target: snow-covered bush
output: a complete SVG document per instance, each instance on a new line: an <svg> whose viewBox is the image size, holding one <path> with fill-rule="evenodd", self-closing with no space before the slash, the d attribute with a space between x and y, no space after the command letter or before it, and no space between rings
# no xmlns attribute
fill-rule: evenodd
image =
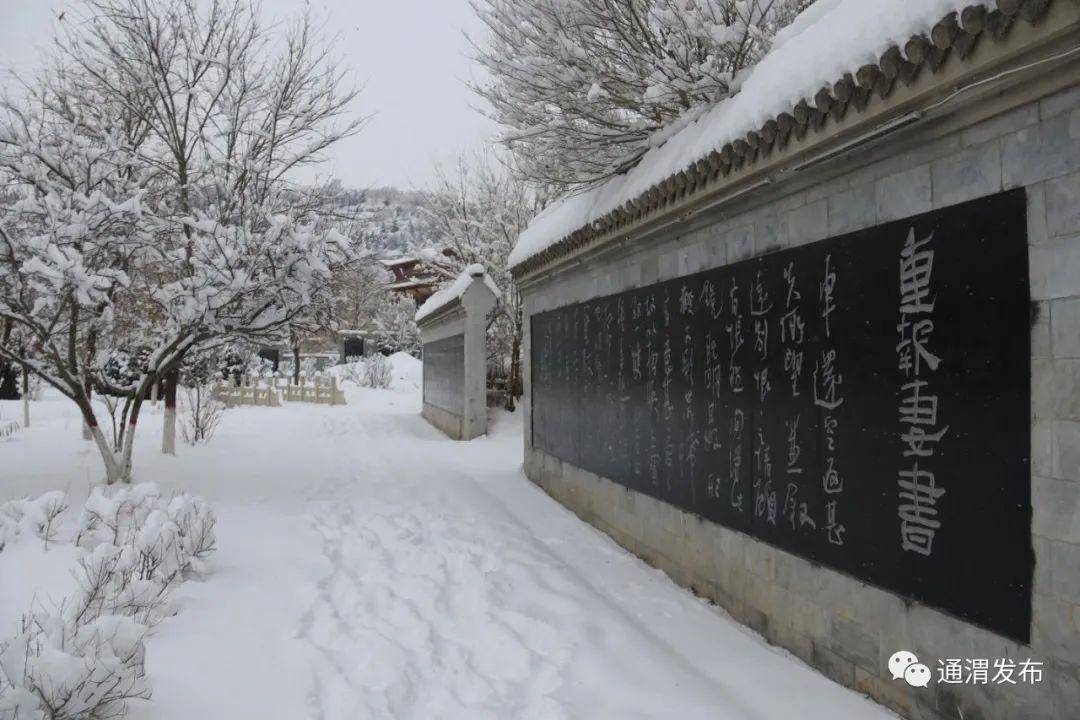
<svg viewBox="0 0 1080 720"><path fill-rule="evenodd" d="M39 401L45 384L38 375L29 373L24 376L19 368L10 362L5 365L5 361L0 358L0 388L4 387L5 381L11 383L10 387L15 390L19 399L25 394L29 396L30 401Z"/></svg>
<svg viewBox="0 0 1080 720"><path fill-rule="evenodd" d="M274 363L270 359L257 355L250 356L250 358L245 369L245 374L250 377L261 378L269 378L275 376Z"/></svg>
<svg viewBox="0 0 1080 720"><path fill-rule="evenodd" d="M140 579L157 581L166 587L188 569L201 570L200 561L214 549L214 528L216 520L208 505L200 498L183 493L170 499L163 499L153 483L143 483L132 487L110 492L100 486L92 492L79 519L75 542L80 547L90 551L103 544L118 547L130 553L137 563L132 573Z"/></svg>
<svg viewBox="0 0 1080 720"><path fill-rule="evenodd" d="M363 374L362 385L367 387L385 389L390 388L393 377L391 365L385 356L378 354L368 357L363 366L364 371Z"/></svg>
<svg viewBox="0 0 1080 720"><path fill-rule="evenodd" d="M226 405L214 396L211 386L196 385L192 387L184 387L180 411L180 430L184 441L191 445L209 441L215 432L226 409Z"/></svg>
<svg viewBox="0 0 1080 720"><path fill-rule="evenodd" d="M393 379L393 365L384 355L378 353L363 359L358 359L354 362L336 366L328 371L328 375L335 377L341 385L349 381L358 387L377 388L386 389L391 387Z"/></svg>
<svg viewBox="0 0 1080 720"><path fill-rule="evenodd" d="M342 365L336 366L332 371L340 383L350 382L359 387L364 386L364 376L366 371L364 359L357 358Z"/></svg>
<svg viewBox="0 0 1080 720"><path fill-rule="evenodd" d="M0 552L8 542L19 535L28 534L38 537L47 543L53 540L57 529L58 519L68 508L65 495L62 491L51 491L33 499L13 500L0 504Z"/></svg>
<svg viewBox="0 0 1080 720"><path fill-rule="evenodd" d="M117 615L100 616L84 623L76 623L64 614L33 611L24 618L20 634L0 645L0 674L7 682L0 682L0 717L16 720L93 720L123 717L126 713L126 702L133 698L149 698L149 687L143 672L145 627L131 618Z"/></svg>
<svg viewBox="0 0 1080 720"><path fill-rule="evenodd" d="M180 406L180 428L183 439L191 445L209 441L216 429L227 406L213 395L213 385L222 377L218 369L222 360L211 353L204 353L185 363L181 370L180 380L184 388Z"/></svg>
<svg viewBox="0 0 1080 720"><path fill-rule="evenodd" d="M217 364L222 378L228 381L238 383L244 374L252 351L248 348L238 343L233 343L225 347L217 356Z"/></svg>
<svg viewBox="0 0 1080 720"><path fill-rule="evenodd" d="M305 378L313 378L319 375L318 364L315 358L309 358L301 359L300 366L300 375Z"/></svg>
<svg viewBox="0 0 1080 720"><path fill-rule="evenodd" d="M116 489L95 488L75 523L74 543L84 551L75 571L76 590L56 608L32 607L24 616L17 636L0 641L0 717L4 720L93 720L123 717L128 699L149 697L149 684L144 675L144 641L149 631L165 617L170 588L190 574L201 570L201 562L214 548L215 516L203 499L186 494L163 498L156 486L148 483ZM29 532L45 540L54 536L58 518L67 507L63 493L48 493L36 499L10 502L0 505L0 535Z"/></svg>

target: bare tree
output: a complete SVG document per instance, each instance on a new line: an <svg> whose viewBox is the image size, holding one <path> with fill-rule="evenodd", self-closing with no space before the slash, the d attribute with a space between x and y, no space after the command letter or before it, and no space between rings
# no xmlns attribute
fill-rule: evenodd
<svg viewBox="0 0 1080 720"><path fill-rule="evenodd" d="M215 432L224 414L226 407L224 403L214 395L214 385L222 380L218 353L204 351L189 354L179 374L179 379L182 385L184 403L180 426L182 436L186 442L192 445L209 441Z"/></svg>
<svg viewBox="0 0 1080 720"><path fill-rule="evenodd" d="M505 128L502 140L514 154L520 174L539 186L561 189L592 184L633 167L650 146L662 138L656 134L693 109L728 96L737 87L741 72L762 56L776 30L814 0L470 0L487 30L487 39L473 41L474 55L491 79L473 87L490 106L493 118Z"/></svg>
<svg viewBox="0 0 1080 720"><path fill-rule="evenodd" d="M522 391L520 354L523 335L523 318L520 297L509 271L508 257L518 237L538 209L538 202L534 193L490 151L461 156L451 168L438 167L432 188L425 194L424 211L436 237L454 251L453 256L459 265L454 276L472 263L482 263L502 292L503 298L489 324L489 361L500 364L508 359L511 395L518 398Z"/></svg>

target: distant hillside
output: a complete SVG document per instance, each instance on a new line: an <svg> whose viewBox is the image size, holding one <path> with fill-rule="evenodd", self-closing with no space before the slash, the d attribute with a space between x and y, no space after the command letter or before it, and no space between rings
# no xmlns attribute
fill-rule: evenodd
<svg viewBox="0 0 1080 720"><path fill-rule="evenodd" d="M425 231L425 220L420 207L422 196L420 192L389 187L342 191L342 207L355 211L362 227L361 234L367 245L375 250L389 254L405 252L412 248L425 247L431 244L430 232Z"/></svg>

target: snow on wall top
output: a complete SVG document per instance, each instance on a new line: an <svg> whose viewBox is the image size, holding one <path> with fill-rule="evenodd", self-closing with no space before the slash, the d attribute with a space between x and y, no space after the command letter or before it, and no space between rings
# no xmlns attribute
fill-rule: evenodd
<svg viewBox="0 0 1080 720"><path fill-rule="evenodd" d="M473 281L475 277L482 276L484 283L492 292L499 301L502 297L501 292L485 269L483 265L477 263L468 266L454 281L429 297L417 311L414 317L415 321L419 323L425 318L454 301L460 300Z"/></svg>
<svg viewBox="0 0 1080 720"><path fill-rule="evenodd" d="M512 268L549 248L573 232L601 218L665 180L790 109L802 99L849 73L855 74L861 66L877 63L883 52L893 45L902 46L913 35L926 32L946 15L972 5L993 6L993 0L819 0L777 34L772 50L750 71L737 94L710 107L696 109L653 136L654 145L633 169L585 192L564 199L543 210L521 234L508 260Z"/></svg>

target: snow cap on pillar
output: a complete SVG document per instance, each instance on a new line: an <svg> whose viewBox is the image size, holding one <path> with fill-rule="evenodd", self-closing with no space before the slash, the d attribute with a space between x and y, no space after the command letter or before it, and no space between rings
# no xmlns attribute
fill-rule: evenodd
<svg viewBox="0 0 1080 720"><path fill-rule="evenodd" d="M468 266L459 274L455 280L432 295L417 311L414 319L419 324L423 324L436 316L460 306L462 300L471 287L476 286L483 288L480 292L485 295L490 294L492 305L502 299L501 292L482 264L476 263Z"/></svg>

